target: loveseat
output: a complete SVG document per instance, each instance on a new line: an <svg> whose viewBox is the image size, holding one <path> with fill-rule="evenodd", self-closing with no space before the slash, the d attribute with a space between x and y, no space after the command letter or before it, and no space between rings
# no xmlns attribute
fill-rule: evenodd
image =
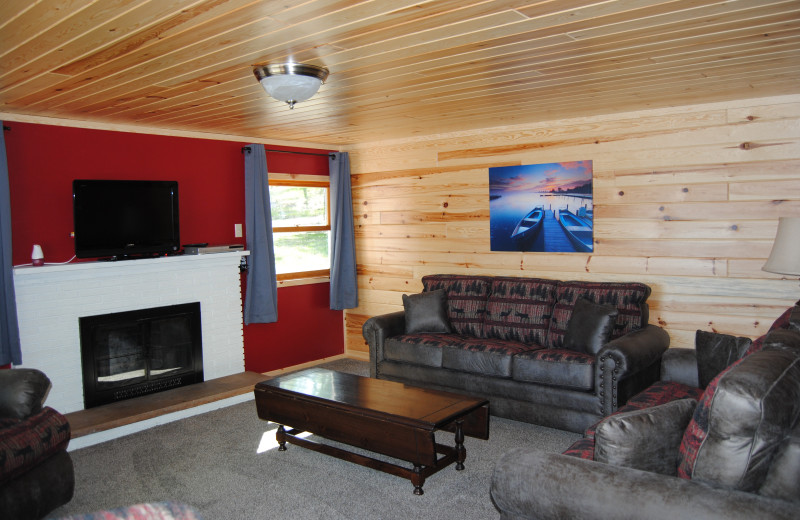
<svg viewBox="0 0 800 520"><path fill-rule="evenodd" d="M591 424L613 412L628 399L658 379L661 357L669 345L669 337L661 328L648 324L648 286L640 283L561 281L531 278L476 276L438 274L422 277L423 293L403 296L404 311L372 317L363 324L363 335L369 346L371 376L431 388L470 394L490 399L490 414L580 433Z"/></svg>
<svg viewBox="0 0 800 520"><path fill-rule="evenodd" d="M0 518L17 520L40 519L57 507L71 500L74 489L74 472L71 459L66 450L70 437L70 427L65 417L54 409L43 405L51 385L50 380L40 371L33 369L9 369L0 371Z"/></svg>
<svg viewBox="0 0 800 520"><path fill-rule="evenodd" d="M663 519L689 518L750 519L796 519L800 510L800 307L794 306L775 321L768 334L751 343L749 339L698 331L695 349L670 349L663 357L662 378L609 417L588 428L584 436L562 454L544 453L533 447L519 447L504 455L495 467L490 494L503 520L579 518L611 519L632 518Z"/></svg>

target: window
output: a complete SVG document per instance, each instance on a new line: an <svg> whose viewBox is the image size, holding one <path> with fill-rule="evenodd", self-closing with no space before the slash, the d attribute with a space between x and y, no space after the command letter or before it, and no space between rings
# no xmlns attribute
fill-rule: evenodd
<svg viewBox="0 0 800 520"><path fill-rule="evenodd" d="M269 186L277 278L281 280L304 277L329 276L330 272L329 250L330 246L330 186L327 176L303 176L314 180L297 180L292 176L270 175Z"/></svg>

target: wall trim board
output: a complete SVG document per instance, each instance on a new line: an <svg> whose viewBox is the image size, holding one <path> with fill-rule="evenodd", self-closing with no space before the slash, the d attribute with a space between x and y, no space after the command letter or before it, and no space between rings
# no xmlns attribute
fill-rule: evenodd
<svg viewBox="0 0 800 520"><path fill-rule="evenodd" d="M229 141L255 143L277 146L282 146L311 149L341 150L340 146L327 143L304 142L273 139L266 139L257 137L226 134L168 129L149 126L116 124L94 121L38 116L0 111L0 120L7 121L31 123L55 126L69 127L155 135L177 137L183 137L214 140L219 141Z"/></svg>

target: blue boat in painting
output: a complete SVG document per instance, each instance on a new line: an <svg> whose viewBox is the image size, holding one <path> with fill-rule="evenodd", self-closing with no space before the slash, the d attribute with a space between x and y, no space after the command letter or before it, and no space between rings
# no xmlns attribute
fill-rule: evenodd
<svg viewBox="0 0 800 520"><path fill-rule="evenodd" d="M545 215L543 206L537 206L522 218L518 223L510 237L518 242L516 243L525 244L530 243L535 240L541 229L543 220Z"/></svg>
<svg viewBox="0 0 800 520"><path fill-rule="evenodd" d="M593 240L592 223L590 219L578 217L567 209L560 209L558 219L568 238L578 252L593 252Z"/></svg>

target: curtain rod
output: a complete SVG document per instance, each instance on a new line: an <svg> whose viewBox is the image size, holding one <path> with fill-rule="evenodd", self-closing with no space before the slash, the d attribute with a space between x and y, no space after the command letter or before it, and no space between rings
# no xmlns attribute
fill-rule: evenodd
<svg viewBox="0 0 800 520"><path fill-rule="evenodd" d="M297 154L317 156L335 157L335 153L326 153L328 154L318 153L304 152L284 150L265 149L266 152L281 153ZM244 153L250 151L250 147L243 147L241 151Z"/></svg>

